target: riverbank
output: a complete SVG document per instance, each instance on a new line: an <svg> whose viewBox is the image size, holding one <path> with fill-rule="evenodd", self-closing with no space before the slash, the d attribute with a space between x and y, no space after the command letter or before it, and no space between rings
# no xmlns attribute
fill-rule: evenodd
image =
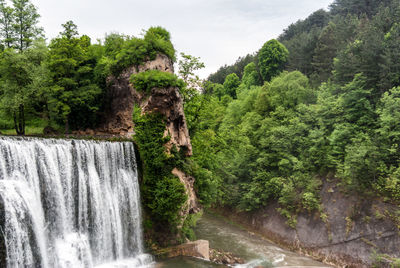
<svg viewBox="0 0 400 268"><path fill-rule="evenodd" d="M212 213L206 212L198 222L195 231L197 239L208 240L211 250L217 249L220 252L229 252L229 255L240 257L244 263L239 265L235 265L235 267L249 268L260 267L300 267L325 268L332 267L307 257L281 248L257 234L248 231L240 226L230 221L225 217ZM177 267L184 268L226 267L229 265L215 263L198 258L184 257L176 257L169 259L161 259L157 258L157 263L154 267L173 268Z"/></svg>
<svg viewBox="0 0 400 268"><path fill-rule="evenodd" d="M252 233L238 225L228 221L228 219L216 214L205 213L199 221L195 229L195 232L198 239L204 239L209 241L211 248L226 252L230 252L235 255L243 259L245 263L241 267L270 267L293 266L320 267L330 267L330 266L314 260L305 256L286 250L257 234Z"/></svg>
<svg viewBox="0 0 400 268"><path fill-rule="evenodd" d="M222 215L252 231L257 233L283 247L311 257L322 262L333 264L338 267L370 267L374 265L378 267L396 267L396 258L400 258L399 210L397 206L385 203L378 199L368 199L357 195L344 192L334 181L326 181L321 190L322 202L324 217L321 217L320 213L312 213L302 212L297 215L297 224L295 228L289 227L286 223L287 219L277 212L278 203L274 202L262 209L255 212L236 212L227 208L214 210Z"/></svg>

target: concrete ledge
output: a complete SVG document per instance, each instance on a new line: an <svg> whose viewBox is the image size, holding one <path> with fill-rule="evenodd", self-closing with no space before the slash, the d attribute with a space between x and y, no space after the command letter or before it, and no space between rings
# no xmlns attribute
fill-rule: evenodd
<svg viewBox="0 0 400 268"><path fill-rule="evenodd" d="M189 242L184 244L169 248L166 253L165 256L169 258L177 257L179 256L196 257L201 258L206 260L210 260L209 249L209 241L205 240L196 240L198 241Z"/></svg>

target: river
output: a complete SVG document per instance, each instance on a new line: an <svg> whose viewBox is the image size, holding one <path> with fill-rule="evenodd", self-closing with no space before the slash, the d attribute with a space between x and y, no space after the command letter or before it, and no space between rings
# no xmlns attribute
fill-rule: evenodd
<svg viewBox="0 0 400 268"><path fill-rule="evenodd" d="M226 252L230 252L244 259L247 264L234 266L239 268L268 267L296 267L325 268L332 267L319 262L315 261L310 258L280 248L269 241L255 234L251 233L240 227L215 214L205 213L198 223L195 230L197 238L209 240L211 248L222 250ZM192 258L185 258L181 257L165 261L157 264L157 267L170 268L192 268L225 267L222 265L218 265L198 259Z"/></svg>

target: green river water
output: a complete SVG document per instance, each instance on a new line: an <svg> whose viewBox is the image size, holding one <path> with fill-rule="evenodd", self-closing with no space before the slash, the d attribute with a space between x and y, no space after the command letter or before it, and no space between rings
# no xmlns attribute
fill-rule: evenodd
<svg viewBox="0 0 400 268"><path fill-rule="evenodd" d="M320 262L315 261L307 257L282 249L265 239L257 235L251 233L227 221L223 218L217 215L205 213L199 221L195 230L197 239L204 239L209 240L211 248L218 249L228 252L231 252L245 260L247 264L241 265L236 265L235 267L243 268L266 267L288 267L292 268L297 267L324 268L331 267ZM157 263L156 267L171 268L195 268L218 267L225 267L227 266L213 264L209 262L194 258L182 258L169 259L168 261Z"/></svg>

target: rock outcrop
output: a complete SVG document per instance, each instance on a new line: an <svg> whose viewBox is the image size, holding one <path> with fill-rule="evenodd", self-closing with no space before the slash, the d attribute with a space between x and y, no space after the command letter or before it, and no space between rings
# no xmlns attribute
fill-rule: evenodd
<svg viewBox="0 0 400 268"><path fill-rule="evenodd" d="M134 133L134 125L132 118L133 108L135 104L140 106L144 113L157 111L165 116L167 120L166 134L171 136L170 145L174 144L180 147L185 147L188 156L192 154L192 148L183 109L183 102L178 89L174 87L164 88L153 88L149 97L142 93L136 91L130 82L130 75L149 70L156 70L173 73L173 62L166 55L158 54L153 61L149 61L137 67L131 67L125 70L117 77L110 77L107 82L109 84L108 97L109 103L106 108L104 122L98 132L102 132L129 137Z"/></svg>
<svg viewBox="0 0 400 268"><path fill-rule="evenodd" d="M182 183L184 184L186 192L188 199L186 205L182 211L181 210L181 215L183 216L189 214L196 213L200 211L199 205L198 204L196 195L194 189L194 183L195 179L191 176L189 176L183 172L176 168L172 169L172 174L179 178Z"/></svg>
<svg viewBox="0 0 400 268"><path fill-rule="evenodd" d="M312 214L304 212L298 215L296 228L291 228L285 223L286 219L277 212L278 205L274 203L254 213L237 213L226 210L220 210L224 215L248 227L254 231L283 246L311 256L327 263L332 263L340 267L370 267L377 262L375 252L384 254L377 267L390 267L390 258L400 258L400 219L397 206L384 203L379 200L367 200L355 195L348 195L342 192L335 182L325 182L321 191L322 203L324 209L325 217L318 213Z"/></svg>
<svg viewBox="0 0 400 268"><path fill-rule="evenodd" d="M160 88L152 88L150 95L136 91L130 82L131 75L149 70L156 70L173 73L174 72L173 63L166 55L158 54L154 60L148 61L137 67L131 67L125 70L117 77L110 77L107 81L109 85L108 98L110 100L109 105L106 109L106 114L103 125L98 132L103 132L124 137L131 137L134 133L134 123L132 117L134 104L140 106L142 113L157 112L163 115L166 119L166 127L164 135L171 137L170 141L165 145L168 151L174 145L180 150L184 150L187 156L192 155L192 148L183 108L183 101L178 88L174 87ZM183 216L191 213L198 212L199 208L196 196L193 188L194 178L175 168L172 173L178 177L185 186L188 197L188 201L182 212Z"/></svg>
<svg viewBox="0 0 400 268"><path fill-rule="evenodd" d="M107 84L110 86L106 97L108 101L105 111L102 125L98 131L122 136L131 136L134 132L134 127L132 117L133 108L135 104L141 104L144 100L145 96L134 89L130 83L130 79L131 75L148 70L158 70L172 73L174 72L172 60L166 56L159 53L154 60L148 61L137 67L133 66L125 70L117 77L112 76L107 79Z"/></svg>

